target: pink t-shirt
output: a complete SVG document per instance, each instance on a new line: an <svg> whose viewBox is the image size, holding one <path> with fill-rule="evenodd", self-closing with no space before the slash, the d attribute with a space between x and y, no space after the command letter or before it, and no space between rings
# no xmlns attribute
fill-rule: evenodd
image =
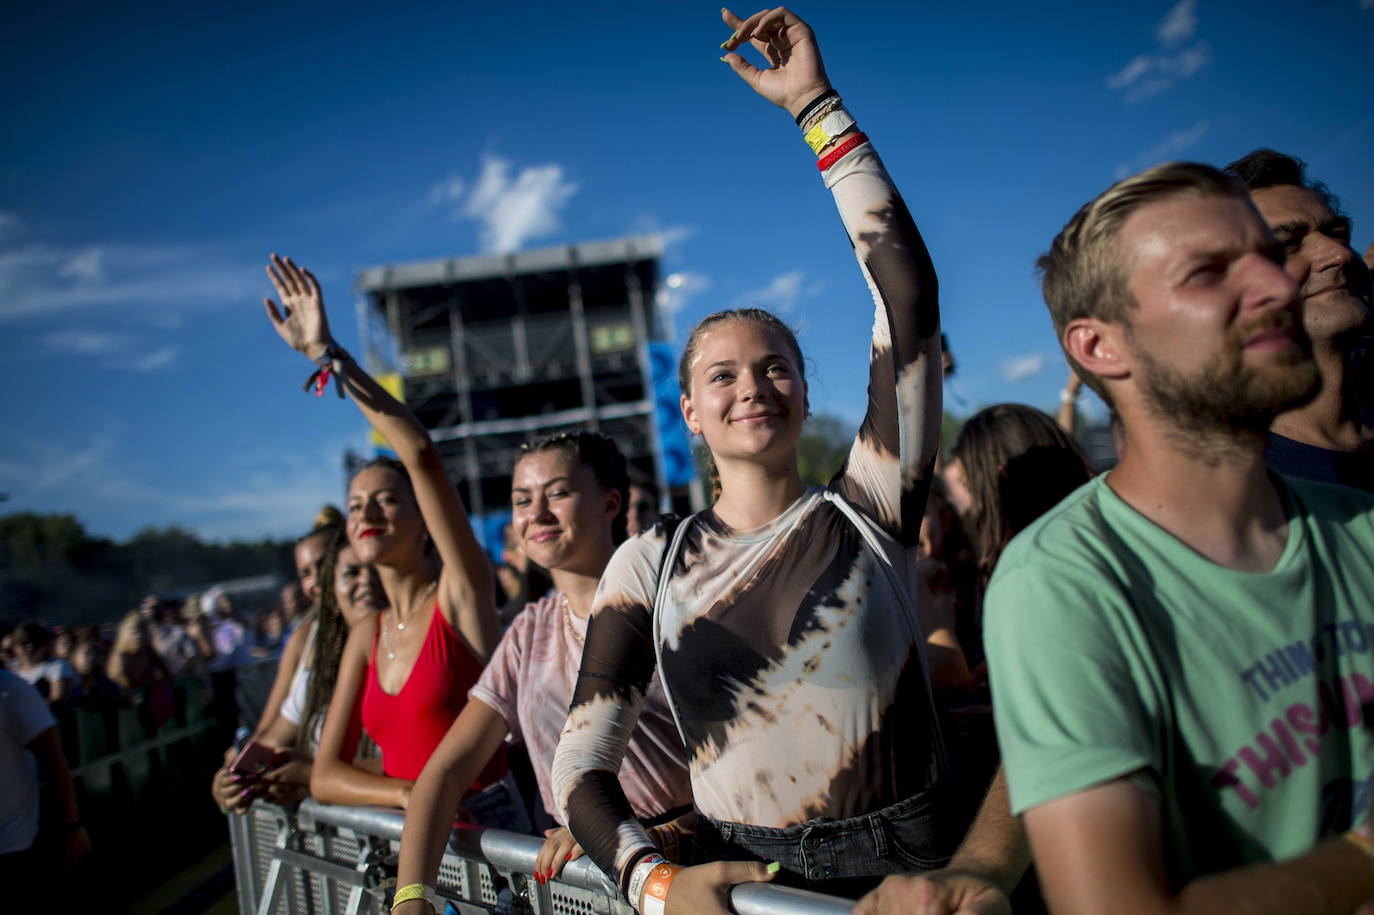
<svg viewBox="0 0 1374 915"><path fill-rule="evenodd" d="M565 724L581 657L587 622L563 611L560 593L530 603L516 616L469 695L482 701L500 713L509 726L511 743L524 742L531 759L545 810L555 817L550 773L559 738ZM685 751L660 684L655 678L620 769L620 782L637 816L646 818L693 803Z"/></svg>

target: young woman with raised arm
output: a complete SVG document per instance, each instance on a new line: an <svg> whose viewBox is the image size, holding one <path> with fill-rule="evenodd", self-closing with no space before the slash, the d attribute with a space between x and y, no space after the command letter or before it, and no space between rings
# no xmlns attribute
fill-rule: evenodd
<svg viewBox="0 0 1374 915"><path fill-rule="evenodd" d="M389 609L350 631L311 779L311 793L320 802L406 807L413 782L459 712L498 639L491 570L458 495L429 436L408 409L380 387L334 340L331 334L319 285L312 273L275 254L266 270L282 302L264 301L269 320L284 341L319 366L319 383L326 386L330 373L400 460L378 459L363 467L349 483L346 531L359 560L377 569ZM474 785L466 804L470 812L511 807L503 752L499 752ZM362 725L383 752L382 772L369 771L351 763ZM503 813L493 813L497 822L509 822Z"/></svg>
<svg viewBox="0 0 1374 915"><path fill-rule="evenodd" d="M938 442L941 413L941 359L936 280L930 258L908 210L872 148L830 86L810 27L780 7L742 20L723 10L725 22L736 30L723 47L751 44L773 65L761 71L734 52L723 58L759 94L794 115L833 196L876 306L870 359L869 407L845 465L828 486L806 489L799 478L796 450L808 406L802 356L785 324L756 308L720 313L701 321L686 342L680 370L683 415L691 431L703 437L718 470L720 493L715 505L669 532L662 525L626 543L613 557L598 588L578 684L554 765L555 796L576 839L641 912L724 913L728 885L771 877L762 862L778 862L786 881L837 894L861 893L886 874L942 867L963 832L942 807L947 774L928 675L925 642L913 599L914 555ZM685 734L697 814L697 859L717 862L683 869L662 857L631 814L615 776L625 742L656 670Z"/></svg>
<svg viewBox="0 0 1374 915"><path fill-rule="evenodd" d="M616 545L624 540L629 481L625 460L612 441L594 432L559 434L525 446L512 472L512 528L527 556L552 575L555 593L527 604L506 633L464 708L417 782L406 817L398 867L396 915L425 913L462 791L507 735L527 746L545 808L556 818L550 771L582 657L587 621L598 581ZM689 810L692 800L685 753L661 690L651 690L618 774L636 818L655 822ZM564 827L552 830L536 862L535 878L542 883L557 875L566 862L581 854ZM674 846L681 838L677 823L655 826L654 835L662 845Z"/></svg>

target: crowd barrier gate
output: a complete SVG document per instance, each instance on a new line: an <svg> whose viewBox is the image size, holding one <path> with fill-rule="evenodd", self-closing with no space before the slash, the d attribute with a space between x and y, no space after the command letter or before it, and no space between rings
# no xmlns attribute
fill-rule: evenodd
<svg viewBox="0 0 1374 915"><path fill-rule="evenodd" d="M308 799L294 809L257 801L247 814L228 817L240 914L245 915L366 915L388 912L394 885L394 864L403 826L403 813L389 809L324 805ZM531 876L542 840L531 836L477 827L456 827L441 864L437 892L463 915L496 915L502 913L541 915L635 915L600 870L586 856L566 865L559 879L540 885ZM853 902L808 891L764 884L742 884L731 891L731 905L739 915L849 915Z"/></svg>

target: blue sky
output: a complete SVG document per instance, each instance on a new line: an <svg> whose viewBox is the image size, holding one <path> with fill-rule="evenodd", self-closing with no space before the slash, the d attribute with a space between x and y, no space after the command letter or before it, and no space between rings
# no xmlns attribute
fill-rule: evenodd
<svg viewBox="0 0 1374 915"><path fill-rule="evenodd" d="M356 343L351 281L362 266L658 231L669 241L663 272L679 278L667 295L680 331L717 307L758 303L796 323L810 362L813 408L859 418L871 305L811 156L785 114L759 99L717 59L726 30L713 6L690 4L417 4L287 3L216 10L193 4L35 4L9 15L9 45L0 60L7 126L0 138L0 357L7 394L0 471L3 510L72 511L98 533L122 538L147 525L181 524L211 539L289 535L305 528L321 502L340 498L342 449L366 447L365 429L352 406L300 394L309 365L279 343L261 312L266 254L287 252L322 278L343 345ZM1117 177L1172 157L1223 163L1263 144L1300 155L1346 202L1361 250L1374 238L1374 0L1161 3L826 4L797 10L816 28L832 79L888 164L924 233L940 274L944 325L961 366L946 401L958 413L1007 399L1053 408L1065 374L1032 276L1032 263L1075 208Z"/></svg>

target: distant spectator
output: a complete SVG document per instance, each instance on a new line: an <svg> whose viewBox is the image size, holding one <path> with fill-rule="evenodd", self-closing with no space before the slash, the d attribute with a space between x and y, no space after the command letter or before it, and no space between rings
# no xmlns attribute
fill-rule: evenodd
<svg viewBox="0 0 1374 915"><path fill-rule="evenodd" d="M256 619L251 652L252 657L259 659L279 657L285 641L285 619L282 610L273 608L259 614Z"/></svg>
<svg viewBox="0 0 1374 915"><path fill-rule="evenodd" d="M113 647L106 668L107 676L125 689L135 689L154 685L171 679L171 675L166 665L154 646L147 620L137 611L130 611L120 622Z"/></svg>
<svg viewBox="0 0 1374 915"><path fill-rule="evenodd" d="M72 630L68 627L55 627L52 631L53 638L52 647L52 657L70 662L72 652L74 648L74 636Z"/></svg>
<svg viewBox="0 0 1374 915"><path fill-rule="evenodd" d="M74 670L67 661L51 657L52 637L48 630L36 621L30 620L22 623L15 629L14 648L17 663L13 671L38 690L50 702L57 702L67 698L74 693L77 678Z"/></svg>
<svg viewBox="0 0 1374 915"><path fill-rule="evenodd" d="M215 654L208 667L212 674L233 670L249 660L248 632L244 626L234 618L232 603L228 595L221 588L213 587L202 596L202 605L205 614L209 619Z"/></svg>
<svg viewBox="0 0 1374 915"><path fill-rule="evenodd" d="M4 886L7 911L31 911L41 900L49 905L62 890L46 882L59 870L75 866L91 852L90 839L80 819L71 773L60 746L54 720L35 689L10 672L0 670L0 886ZM60 831L60 860L56 854L44 854L53 845L39 841L40 813L40 785L49 789L53 794L51 807Z"/></svg>
<svg viewBox="0 0 1374 915"><path fill-rule="evenodd" d="M496 568L496 576L502 592L501 602L498 606L498 617L501 628L506 629L527 604L540 599L551 592L552 582L547 572L528 558L510 523L502 528L503 541L502 564Z"/></svg>
<svg viewBox="0 0 1374 915"><path fill-rule="evenodd" d="M102 642L95 640L82 640L77 643L72 655L71 663L78 677L79 695L74 704L87 708L103 708L127 704L128 698L123 688L106 674L107 652Z"/></svg>
<svg viewBox="0 0 1374 915"><path fill-rule="evenodd" d="M279 596L279 604L285 623L285 638L289 638L305 617L309 606L297 579L293 579L282 587Z"/></svg>
<svg viewBox="0 0 1374 915"><path fill-rule="evenodd" d="M6 634L0 638L0 662L6 670L12 670L17 664L14 648L15 634L11 632Z"/></svg>
<svg viewBox="0 0 1374 915"><path fill-rule="evenodd" d="M660 517L660 495L656 483L649 474L632 467L629 472L630 485L627 512L627 529L630 537L653 526Z"/></svg>
<svg viewBox="0 0 1374 915"><path fill-rule="evenodd" d="M150 614L140 608L150 625L149 631L154 646L166 665L172 677L181 677L193 672L196 667L199 652L194 640L189 633L188 628L179 618L177 601L158 601Z"/></svg>

